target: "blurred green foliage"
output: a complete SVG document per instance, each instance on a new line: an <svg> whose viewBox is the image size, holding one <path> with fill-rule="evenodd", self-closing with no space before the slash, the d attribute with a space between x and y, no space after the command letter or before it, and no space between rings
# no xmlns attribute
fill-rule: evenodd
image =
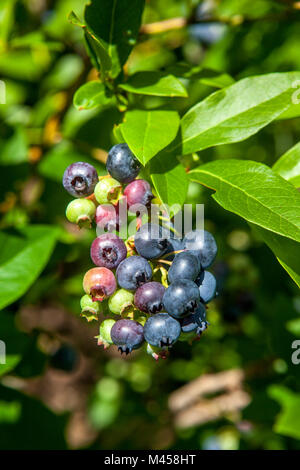
<svg viewBox="0 0 300 470"><path fill-rule="evenodd" d="M7 345L7 365L0 365L0 449L56 449L84 447L94 449L168 448L173 449L300 449L299 432L300 366L292 363L292 342L300 336L300 296L297 287L278 263L272 253L242 219L218 206L211 197L211 191L193 183L189 185L186 203L205 203L206 227L215 234L219 247L219 257L214 269L218 282L219 296L208 309L209 328L200 341L193 344L178 343L167 360L157 363L143 352L137 352L126 360L111 353L84 349L87 342L95 342L92 328L83 340L70 345L92 363L92 374L84 378L86 402L82 397L72 408L55 406L44 394L28 389L23 394L24 380L48 377L49 371L61 378L71 373L54 368L51 358L74 320L85 328L84 319L79 319L79 300L82 294L82 274L90 267L89 248L94 234L84 231L78 232L66 223L64 213L69 197L61 187L61 178L66 165L79 160L93 163L100 175L105 173L104 154L117 141L115 128L122 120L121 111L107 102L104 107L81 111L72 104L75 91L88 80L95 80L97 76L84 47L81 29L66 21L71 9L82 19L84 3L80 0L2 0L0 7L0 78L6 85L6 103L0 105L0 167L1 171L0 212L0 285L6 283L12 292L9 298L1 294L0 337ZM271 72L299 70L300 14L293 6L294 2L265 0L249 1L148 0L143 15L144 24L176 17L189 19L184 27L151 34L142 32L124 68L131 74L143 70L174 69L181 62L219 70L216 76L183 81L189 92L189 98L183 102L173 99L180 114L218 87L245 76ZM186 429L175 428L168 406L169 395L179 387L203 374L220 372L231 368L258 369L246 381L246 388L251 397L251 403L242 412ZM272 165L299 139L300 121L295 119L274 122L247 141L210 148L184 158L192 164L230 158L249 159ZM71 419L75 412L84 414L92 430L90 440L75 440L70 428L75 425L84 430ZM66 311L71 323L60 330L47 330L48 321L59 322L59 310ZM161 97L130 97L148 110L158 105ZM28 328L35 309L41 314L33 329ZM3 269L10 265L10 277ZM79 366L74 363L74 375Z"/></svg>

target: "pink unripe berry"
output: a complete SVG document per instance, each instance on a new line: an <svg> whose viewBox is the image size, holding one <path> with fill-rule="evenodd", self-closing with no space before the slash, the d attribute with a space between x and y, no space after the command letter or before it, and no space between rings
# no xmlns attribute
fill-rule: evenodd
<svg viewBox="0 0 300 470"><path fill-rule="evenodd" d="M128 207L132 206L136 204L140 204L146 206L146 207L150 205L151 201L154 197L151 191L151 186L147 181L140 179L132 181L124 190L124 195L127 199L127 203Z"/></svg>
<svg viewBox="0 0 300 470"><path fill-rule="evenodd" d="M120 216L119 203L115 206L108 204L104 204L97 207L95 219L98 227L105 230L110 232L114 230L120 231L119 230L122 223Z"/></svg>
<svg viewBox="0 0 300 470"><path fill-rule="evenodd" d="M93 301L102 301L112 295L115 290L117 286L115 277L113 273L108 269L104 267L99 267L90 269L85 275L83 281L83 288L87 295L91 295Z"/></svg>

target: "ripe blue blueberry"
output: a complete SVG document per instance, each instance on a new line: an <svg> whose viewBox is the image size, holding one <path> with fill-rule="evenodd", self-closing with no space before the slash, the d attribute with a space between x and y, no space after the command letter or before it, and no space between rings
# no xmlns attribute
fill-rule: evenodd
<svg viewBox="0 0 300 470"><path fill-rule="evenodd" d="M158 347L170 347L176 342L180 335L181 331L181 327L179 322L166 313L159 313L150 317L149 317L145 324L144 329L144 335L145 339L150 345Z"/></svg>
<svg viewBox="0 0 300 470"><path fill-rule="evenodd" d="M175 252L183 250L183 241L178 238L170 238L168 241L167 249L164 255L164 259L172 262L176 254ZM170 253L169 254L169 255L166 254Z"/></svg>
<svg viewBox="0 0 300 470"><path fill-rule="evenodd" d="M114 269L125 259L127 254L127 250L124 241L120 239L117 235L110 233L106 233L96 238L92 243L90 252L92 260L96 266L105 267L109 269Z"/></svg>
<svg viewBox="0 0 300 470"><path fill-rule="evenodd" d="M63 186L72 196L77 197L85 197L91 195L94 191L94 189L98 181L98 176L95 168L91 165L85 162L77 162L68 166L65 171L63 177Z"/></svg>
<svg viewBox="0 0 300 470"><path fill-rule="evenodd" d="M166 310L169 314L176 318L182 318L190 313L194 313L200 303L200 295L198 286L192 281L187 279L183 279L179 280L175 280L166 290L163 299L163 303Z"/></svg>
<svg viewBox="0 0 300 470"><path fill-rule="evenodd" d="M117 321L113 326L110 333L113 343L118 346L118 350L122 353L125 351L126 355L134 349L138 349L142 344L144 340L144 330L143 326L139 323L135 321L127 319L122 319Z"/></svg>
<svg viewBox="0 0 300 470"><path fill-rule="evenodd" d="M217 254L217 247L216 242L212 234L206 230L202 231L198 230L193 231L188 233L183 240L184 248L190 251L194 252L199 256L202 267L206 269L208 267L212 264Z"/></svg>
<svg viewBox="0 0 300 470"><path fill-rule="evenodd" d="M197 277L201 269L201 265L198 256L190 252L186 251L181 253L177 253L168 272L168 279L170 283L171 283L178 279L189 279L194 281Z"/></svg>
<svg viewBox="0 0 300 470"><path fill-rule="evenodd" d="M127 290L136 290L140 286L145 283L150 281L152 276L152 269L148 261L144 258L140 256L132 256L123 260L119 265L116 272L118 282L121 287Z"/></svg>
<svg viewBox="0 0 300 470"><path fill-rule="evenodd" d="M197 331L202 332L203 327L205 330L207 324L206 319L206 310L203 304L201 302L195 312L195 313L190 314L184 318L180 320L182 332L187 333L189 333L195 331L198 333L199 332ZM205 324L205 329L204 326L204 322Z"/></svg>
<svg viewBox="0 0 300 470"><path fill-rule="evenodd" d="M137 308L142 311L150 314L154 314L162 310L163 306L162 300L165 290L164 286L158 282L149 282L144 284L138 288L135 294L134 301Z"/></svg>
<svg viewBox="0 0 300 470"><path fill-rule="evenodd" d="M135 235L134 240L135 245L136 249L140 255L147 259L151 259L158 258L166 252L168 245L168 241L167 236L163 228L156 224L150 223L142 225Z"/></svg>
<svg viewBox="0 0 300 470"><path fill-rule="evenodd" d="M118 144L112 147L109 152L106 164L107 171L113 178L122 183L129 183L134 180L137 176L140 170L141 166L139 162L133 154L129 148L127 144L123 143L122 144Z"/></svg>
<svg viewBox="0 0 300 470"><path fill-rule="evenodd" d="M205 270L202 277L200 287L199 285L199 290L201 299L204 303L208 303L209 302L215 297L216 293L216 288L217 286L216 279L213 274L208 271Z"/></svg>

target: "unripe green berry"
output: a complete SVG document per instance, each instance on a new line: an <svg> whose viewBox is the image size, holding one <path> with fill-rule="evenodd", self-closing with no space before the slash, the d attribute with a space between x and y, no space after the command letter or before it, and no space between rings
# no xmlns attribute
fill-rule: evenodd
<svg viewBox="0 0 300 470"><path fill-rule="evenodd" d="M105 204L110 203L114 204L118 202L121 190L121 186L118 181L110 177L105 177L98 182L94 190L94 195L96 199L99 204Z"/></svg>
<svg viewBox="0 0 300 470"><path fill-rule="evenodd" d="M66 217L70 222L78 224L79 227L90 227L96 212L96 206L91 200L87 199L75 199L68 204L66 211Z"/></svg>
<svg viewBox="0 0 300 470"><path fill-rule="evenodd" d="M125 310L133 306L134 300L134 294L124 289L119 289L109 298L108 302L108 306L111 312L117 315L123 314Z"/></svg>
<svg viewBox="0 0 300 470"><path fill-rule="evenodd" d="M81 312L81 316L85 317L87 320L89 322L93 320L97 320L98 319L98 315L100 311L100 306L98 302L92 300L92 297L89 295L85 295L81 298L80 302Z"/></svg>
<svg viewBox="0 0 300 470"><path fill-rule="evenodd" d="M95 337L98 339L98 346L103 345L106 350L111 344L112 346L113 342L111 338L111 330L114 324L115 324L115 320L111 319L105 319L101 324L99 330L99 336Z"/></svg>

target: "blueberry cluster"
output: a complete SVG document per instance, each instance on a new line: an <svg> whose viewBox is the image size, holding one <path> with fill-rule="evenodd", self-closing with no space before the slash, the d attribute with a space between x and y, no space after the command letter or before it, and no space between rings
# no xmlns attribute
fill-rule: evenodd
<svg viewBox="0 0 300 470"><path fill-rule="evenodd" d="M206 270L213 262L217 253L217 246L214 238L209 232L202 230L191 231L182 239L175 237L174 233L164 226L152 222L142 223L140 217L135 235L124 242L119 233L122 222L120 204L125 201L127 211L142 205L148 209L154 196L149 183L142 179L136 179L141 169L139 162L126 144L117 144L110 150L106 164L108 175L99 178L94 167L88 163L78 162L71 165L65 170L63 181L64 188L76 199L70 202L66 210L67 219L81 227L90 227L94 220L103 233L92 241L90 255L95 266L84 274L83 287L85 294L81 299L81 314L89 320L98 319L99 313L110 314L115 318L105 318L100 325L98 344L106 348L113 344L117 346L121 353L129 353L146 343L146 351L155 358L165 357L169 349L177 340L188 341L198 338L207 327L206 314L206 304L216 296L216 280L212 273ZM172 227L172 220L167 223Z"/></svg>

